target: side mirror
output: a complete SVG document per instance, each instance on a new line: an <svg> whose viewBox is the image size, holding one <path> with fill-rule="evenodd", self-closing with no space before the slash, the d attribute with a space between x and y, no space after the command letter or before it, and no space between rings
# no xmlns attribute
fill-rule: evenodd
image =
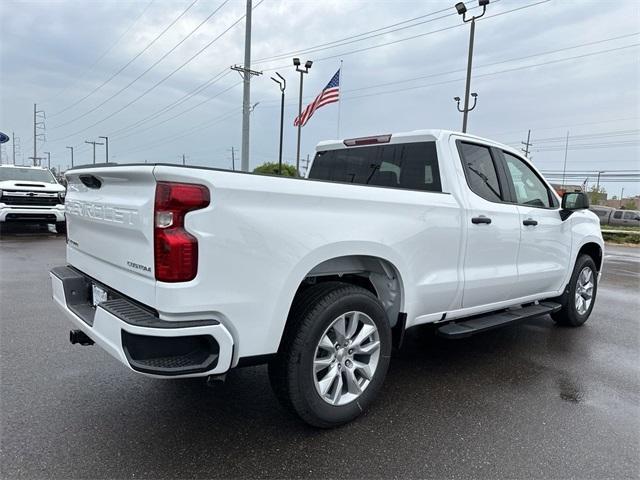
<svg viewBox="0 0 640 480"><path fill-rule="evenodd" d="M582 192L567 192L562 196L561 209L561 216L562 220L566 220L574 211L589 208L589 199L586 193Z"/></svg>
<svg viewBox="0 0 640 480"><path fill-rule="evenodd" d="M583 192L566 192L562 198L562 203L561 205L563 210L574 210L585 209L589 208L589 200L587 194Z"/></svg>

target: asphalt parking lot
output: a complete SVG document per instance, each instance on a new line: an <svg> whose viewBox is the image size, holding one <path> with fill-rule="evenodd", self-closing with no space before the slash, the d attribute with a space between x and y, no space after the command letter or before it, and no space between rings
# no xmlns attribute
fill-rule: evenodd
<svg viewBox="0 0 640 480"><path fill-rule="evenodd" d="M549 316L453 343L433 336L427 327L409 331L405 348L393 362L380 398L368 413L350 425L330 431L312 430L282 410L270 390L264 366L232 371L225 384L210 389L201 381L168 381L137 377L97 347L72 346L67 339L70 326L51 302L48 269L64 263L64 238L44 229L21 227L6 232L0 241L1 443L1 478L207 478L211 477L402 478L639 478L640 468L640 248L609 247L595 309L589 322L579 330L556 327Z"/></svg>

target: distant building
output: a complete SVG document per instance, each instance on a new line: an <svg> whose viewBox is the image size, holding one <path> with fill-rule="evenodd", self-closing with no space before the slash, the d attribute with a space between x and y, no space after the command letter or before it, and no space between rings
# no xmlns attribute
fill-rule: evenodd
<svg viewBox="0 0 640 480"><path fill-rule="evenodd" d="M567 192L583 191L583 186L581 185L573 185L565 184L564 186L560 184L553 184L554 183L551 184L555 191L561 196L562 196Z"/></svg>

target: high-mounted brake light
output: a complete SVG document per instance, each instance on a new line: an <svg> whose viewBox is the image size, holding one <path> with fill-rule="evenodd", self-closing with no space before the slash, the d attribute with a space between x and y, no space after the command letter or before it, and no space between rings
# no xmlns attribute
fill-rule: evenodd
<svg viewBox="0 0 640 480"><path fill-rule="evenodd" d="M156 186L154 220L154 244L155 276L157 280L165 282L179 282L192 280L197 275L198 255L198 246L197 239L185 230L184 225L185 215L189 212L207 207L210 202L210 192L204 185L167 182L158 182Z"/></svg>
<svg viewBox="0 0 640 480"><path fill-rule="evenodd" d="M346 139L342 142L347 146L359 146L384 143L389 143L392 135L390 133L385 135L380 135L367 137L363 137L350 139Z"/></svg>

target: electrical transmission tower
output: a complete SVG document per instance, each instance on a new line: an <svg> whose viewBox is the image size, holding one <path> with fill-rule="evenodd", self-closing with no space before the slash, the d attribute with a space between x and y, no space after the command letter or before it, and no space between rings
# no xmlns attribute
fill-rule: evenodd
<svg viewBox="0 0 640 480"><path fill-rule="evenodd" d="M12 162L14 166L16 163L16 156L19 155L22 159L21 143L21 141L20 137L16 137L14 132L12 132ZM24 163L23 161L20 163Z"/></svg>
<svg viewBox="0 0 640 480"><path fill-rule="evenodd" d="M46 127L45 122L46 118L44 110L38 110L36 105L34 102L33 119L33 156L28 158L33 161L33 165L35 166L39 165L42 158L37 156L37 141L39 140L46 141Z"/></svg>

